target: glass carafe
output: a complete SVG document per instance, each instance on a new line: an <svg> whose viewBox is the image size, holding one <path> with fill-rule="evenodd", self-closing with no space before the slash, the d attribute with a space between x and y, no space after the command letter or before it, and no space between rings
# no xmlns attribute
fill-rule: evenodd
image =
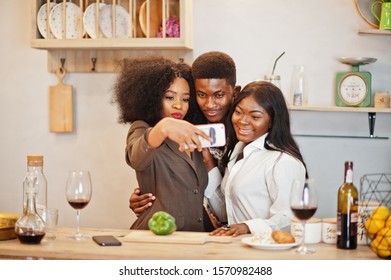
<svg viewBox="0 0 391 280"><path fill-rule="evenodd" d="M26 188L28 188L29 180L28 176L32 176L36 177L35 186L36 184L36 207L38 211L47 208L47 181L45 176L43 172L43 163L44 157L41 155L27 155L27 172L23 182L23 197L24 195L23 204L23 213L27 205L27 193Z"/></svg>
<svg viewBox="0 0 391 280"><path fill-rule="evenodd" d="M17 236L21 243L28 244L39 244L44 236L45 234L45 226L44 222L41 217L37 214L36 207L36 199L37 191L36 182L37 178L31 175L27 177L28 181L28 185L25 189L25 195L27 198L27 203L26 208L22 217L17 220L15 227L15 231Z"/></svg>

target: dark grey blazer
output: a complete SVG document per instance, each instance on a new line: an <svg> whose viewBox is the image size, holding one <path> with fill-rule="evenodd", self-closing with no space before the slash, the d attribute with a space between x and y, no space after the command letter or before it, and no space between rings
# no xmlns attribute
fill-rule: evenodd
<svg viewBox="0 0 391 280"><path fill-rule="evenodd" d="M207 185L208 179L207 171L203 162L201 153L196 151L192 153L191 159L185 152L180 152L178 144L168 139L159 147L155 149L149 147L146 141L146 137L151 128L148 124L142 121L135 121L130 127L127 138L126 155L126 161L136 172L138 183L142 193L150 192L156 196L156 200L150 208L141 215L138 218L131 227L133 229L148 229L148 221L155 212L160 210L165 211L174 216L176 220L177 230L184 231L204 231L203 218L203 201L204 191Z"/></svg>

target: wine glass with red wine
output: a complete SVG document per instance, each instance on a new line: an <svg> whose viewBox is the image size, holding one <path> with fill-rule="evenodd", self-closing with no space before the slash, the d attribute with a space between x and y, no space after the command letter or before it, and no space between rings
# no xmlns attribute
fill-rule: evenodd
<svg viewBox="0 0 391 280"><path fill-rule="evenodd" d="M76 211L77 227L77 231L75 235L70 237L77 240L87 239L88 238L80 233L80 210L86 207L90 201L92 193L92 188L91 179L89 171L70 171L67 178L66 187L66 197L68 202Z"/></svg>
<svg viewBox="0 0 391 280"><path fill-rule="evenodd" d="M301 180L294 180L292 186L290 197L290 206L292 211L296 218L300 220L302 224L303 232L301 243L300 247L295 251L301 254L308 254L316 252L312 249L306 247L305 242L305 227L306 221L312 217L315 213L318 205L317 200L317 196L315 187L313 179L306 179L305 181Z"/></svg>

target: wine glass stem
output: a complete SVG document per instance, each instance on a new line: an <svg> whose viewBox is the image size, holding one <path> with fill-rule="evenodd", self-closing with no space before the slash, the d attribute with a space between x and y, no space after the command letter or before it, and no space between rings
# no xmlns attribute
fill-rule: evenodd
<svg viewBox="0 0 391 280"><path fill-rule="evenodd" d="M304 220L305 221L301 221L303 230L303 233L301 243L301 248L304 249L305 247L305 227L306 221Z"/></svg>
<svg viewBox="0 0 391 280"><path fill-rule="evenodd" d="M77 210L76 218L77 220L77 229L76 236L80 236L80 210Z"/></svg>

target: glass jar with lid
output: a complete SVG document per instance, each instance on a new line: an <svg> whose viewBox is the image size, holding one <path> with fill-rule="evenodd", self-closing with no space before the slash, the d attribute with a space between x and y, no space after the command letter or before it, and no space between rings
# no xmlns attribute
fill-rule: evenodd
<svg viewBox="0 0 391 280"><path fill-rule="evenodd" d="M23 182L23 213L26 209L27 205L27 190L29 182L28 176L33 176L37 179L35 181L36 193L36 205L37 209L45 209L47 206L47 181L43 171L43 167L44 155L36 155L29 154L27 157L27 172Z"/></svg>
<svg viewBox="0 0 391 280"><path fill-rule="evenodd" d="M265 75L264 78L265 81L270 82L272 83L280 89L281 89L281 82L280 75Z"/></svg>

